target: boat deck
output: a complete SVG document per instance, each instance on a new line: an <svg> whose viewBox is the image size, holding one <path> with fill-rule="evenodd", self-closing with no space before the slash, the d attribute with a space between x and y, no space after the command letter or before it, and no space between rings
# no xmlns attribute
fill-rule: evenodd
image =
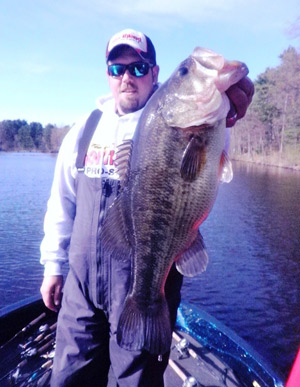
<svg viewBox="0 0 300 387"><path fill-rule="evenodd" d="M283 385L261 360L258 355L237 336L223 327L211 316L193 306L182 303L178 311L177 322L173 337L169 362L164 377L165 387L193 387L197 386L224 387L278 387ZM40 386L47 386L50 378L54 352L56 325L56 315L46 310L41 300L34 299L20 306L0 311L0 330L2 334L0 338L0 387L17 386L21 387ZM116 381L113 375L110 371L108 387L116 387Z"/></svg>
<svg viewBox="0 0 300 387"><path fill-rule="evenodd" d="M211 352L190 336L182 332L174 331L169 364L165 372L164 379L165 387L182 387L184 384L187 387L199 386L228 387L242 387L246 385L240 382L229 365L219 359ZM116 380L112 372L110 371L108 387L117 387ZM188 347L184 346L188 343Z"/></svg>
<svg viewBox="0 0 300 387"><path fill-rule="evenodd" d="M166 371L165 380L166 387L173 387L182 386L185 381L190 378L192 384L192 378L195 379L199 386L220 386L235 387L244 385L237 378L231 367L224 361L215 356L212 352L186 333L177 331L173 333L172 351L170 356L169 365ZM189 346L185 349L180 349L187 342Z"/></svg>

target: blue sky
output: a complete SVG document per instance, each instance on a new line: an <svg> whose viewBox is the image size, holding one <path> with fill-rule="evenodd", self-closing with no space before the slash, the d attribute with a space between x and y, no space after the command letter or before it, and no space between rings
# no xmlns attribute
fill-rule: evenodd
<svg viewBox="0 0 300 387"><path fill-rule="evenodd" d="M289 34L290 27L300 23L300 0L151 0L146 1L116 0L0 0L0 121L6 119L24 119L29 122L36 121L45 125L49 123L60 125L72 124L81 116L89 113L95 106L95 101L98 96L109 92L105 71L105 62L104 55L107 42L111 35L125 28L134 28L142 31L150 36L156 48L158 61L160 68L160 81L165 81L178 64L190 54L196 46L206 47L223 55L228 59L235 59L243 61L248 65L250 71L249 75L253 80L268 67L275 67L280 63L279 56L289 45L299 47L300 42Z"/></svg>

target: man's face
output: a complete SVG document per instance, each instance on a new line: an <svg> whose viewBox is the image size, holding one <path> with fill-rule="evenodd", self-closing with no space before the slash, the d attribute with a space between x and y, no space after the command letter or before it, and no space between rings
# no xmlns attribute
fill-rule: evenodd
<svg viewBox="0 0 300 387"><path fill-rule="evenodd" d="M108 80L111 91L115 101L117 114L122 115L137 111L145 105L153 91L153 86L157 84L159 68L160 67L157 66L150 68L148 74L142 77L136 77L130 74L128 70L120 77L113 77L108 75ZM114 64L129 64L135 62L141 62L142 60L140 56L132 48L128 47L119 56L108 62L109 65Z"/></svg>

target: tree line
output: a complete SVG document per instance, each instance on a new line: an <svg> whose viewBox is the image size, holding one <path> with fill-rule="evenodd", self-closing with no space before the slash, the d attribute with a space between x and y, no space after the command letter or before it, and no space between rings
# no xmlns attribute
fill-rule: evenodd
<svg viewBox="0 0 300 387"><path fill-rule="evenodd" d="M240 120L231 130L231 158L273 165L286 166L300 169L300 55L294 47L290 47L280 55L280 65L275 68L267 68L265 72L259 75L255 83L255 95L244 119ZM28 123L23 120L5 121L0 122L0 151L28 151L57 152L64 136L70 128L69 126L59 127L49 124L45 127L36 122Z"/></svg>
<svg viewBox="0 0 300 387"><path fill-rule="evenodd" d="M53 152L58 152L62 140L70 128L69 126L59 127L49 124L43 127L41 123L35 122L28 123L26 120L5 120L0 122L0 151L24 151Z"/></svg>
<svg viewBox="0 0 300 387"><path fill-rule="evenodd" d="M256 162L264 164L283 166L287 167L300 168L300 55L294 47L290 47L280 55L280 65L275 68L268 68L264 73L260 74L255 82L255 95L244 119L240 120L231 130L231 157L237 159Z"/></svg>

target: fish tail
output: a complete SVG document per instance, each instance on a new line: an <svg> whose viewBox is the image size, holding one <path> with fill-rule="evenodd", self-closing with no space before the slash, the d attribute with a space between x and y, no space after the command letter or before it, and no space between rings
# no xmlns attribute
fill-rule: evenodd
<svg viewBox="0 0 300 387"><path fill-rule="evenodd" d="M120 346L125 349L131 351L145 350L155 355L164 354L170 350L172 334L169 311L165 297L161 297L158 301L146 308L140 306L129 296L127 299L119 320L117 332L117 341Z"/></svg>

